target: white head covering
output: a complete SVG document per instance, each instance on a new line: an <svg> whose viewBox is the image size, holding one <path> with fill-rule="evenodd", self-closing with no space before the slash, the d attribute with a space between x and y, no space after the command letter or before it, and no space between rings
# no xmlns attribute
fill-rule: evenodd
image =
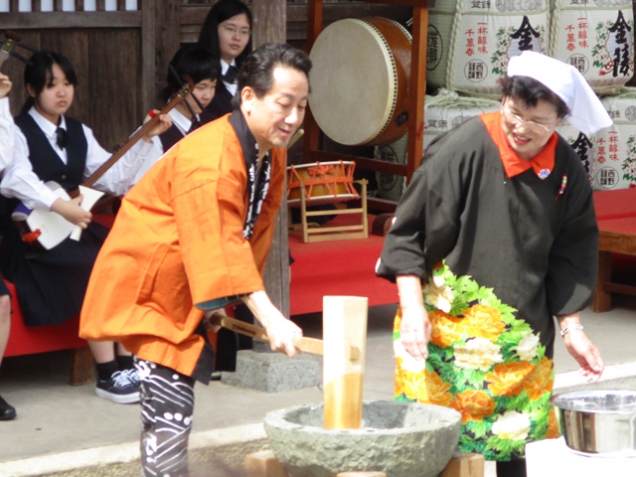
<svg viewBox="0 0 636 477"><path fill-rule="evenodd" d="M553 58L531 51L524 51L521 55L513 57L509 60L507 73L509 77L518 76L525 76L530 77L540 82L560 97L568 107L571 112L565 118L569 123L588 136L603 128L610 127L613 123L605 108L585 79L576 68Z"/></svg>

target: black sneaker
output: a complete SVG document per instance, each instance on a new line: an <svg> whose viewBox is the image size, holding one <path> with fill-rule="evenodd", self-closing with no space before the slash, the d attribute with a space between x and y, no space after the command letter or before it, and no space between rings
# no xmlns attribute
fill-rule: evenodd
<svg viewBox="0 0 636 477"><path fill-rule="evenodd" d="M0 420L10 420L14 419L17 415L15 408L10 405L0 396Z"/></svg>
<svg viewBox="0 0 636 477"><path fill-rule="evenodd" d="M138 379L131 379L130 372L135 370L128 370L124 371L118 371L113 374L109 380L98 380L95 391L98 396L112 401L116 403L125 404L136 403L140 401L139 392L139 383Z"/></svg>

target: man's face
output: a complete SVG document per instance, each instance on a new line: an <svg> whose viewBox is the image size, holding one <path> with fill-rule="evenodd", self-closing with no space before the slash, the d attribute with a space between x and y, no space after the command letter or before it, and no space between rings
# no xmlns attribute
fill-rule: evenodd
<svg viewBox="0 0 636 477"><path fill-rule="evenodd" d="M243 88L241 108L246 118L247 123L259 146L259 150L263 152L275 147L286 147L292 136L303 122L307 101L309 87L307 78L303 72L289 67L279 66L273 70L273 86L262 98L257 98L253 90L249 87Z"/></svg>

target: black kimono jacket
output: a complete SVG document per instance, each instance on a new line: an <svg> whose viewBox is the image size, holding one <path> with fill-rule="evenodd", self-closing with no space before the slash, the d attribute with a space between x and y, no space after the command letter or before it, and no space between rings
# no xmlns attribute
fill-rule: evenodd
<svg viewBox="0 0 636 477"><path fill-rule="evenodd" d="M459 446L463 451L483 453L487 459L506 461L523 455L523 443L544 438L554 432L554 416L550 412L549 399L553 382L552 359L555 330L552 316L573 313L585 308L592 301L598 260L598 233L591 189L584 166L572 148L560 136L556 142L553 171L542 180L532 168L510 178L503 165L498 146L481 117L466 122L432 143L398 206L395 220L386 239L377 274L394 282L396 275L415 274L422 278L425 303L433 327L426 368L413 364L399 342L399 327L396 323L396 397L451 406L461 412L464 432ZM506 432L517 425L517 432Z"/></svg>

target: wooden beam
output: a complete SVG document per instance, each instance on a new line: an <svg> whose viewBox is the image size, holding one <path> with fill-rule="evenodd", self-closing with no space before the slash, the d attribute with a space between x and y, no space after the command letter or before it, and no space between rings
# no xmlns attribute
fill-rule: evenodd
<svg viewBox="0 0 636 477"><path fill-rule="evenodd" d="M75 11L84 11L84 0L75 0Z"/></svg>
<svg viewBox="0 0 636 477"><path fill-rule="evenodd" d="M155 3L155 35L156 39L155 70L156 68L155 77L156 91L160 91L165 83L169 62L180 47L180 26L178 20L178 15L180 0L162 0Z"/></svg>
<svg viewBox="0 0 636 477"><path fill-rule="evenodd" d="M141 11L141 26L142 30L141 35L142 55L141 59L142 71L141 75L142 83L142 110L145 111L154 107L156 99L156 77L157 71L156 64L156 21L155 0L139 0ZM124 12L127 14L132 12Z"/></svg>
<svg viewBox="0 0 636 477"><path fill-rule="evenodd" d="M99 11L105 11L105 0L96 0L96 10Z"/></svg>
<svg viewBox="0 0 636 477"><path fill-rule="evenodd" d="M386 477L386 473L382 472L371 471L371 472L352 471L350 472L344 472L338 473L336 477Z"/></svg>
<svg viewBox="0 0 636 477"><path fill-rule="evenodd" d="M485 469L485 460L483 455L474 453L468 453L456 452L453 456L440 477L484 477Z"/></svg>
<svg viewBox="0 0 636 477"><path fill-rule="evenodd" d="M265 273L265 287L270 298L283 315L289 317L290 309L289 286L289 256L286 197L284 196L276 221L273 241L266 264ZM286 43L286 0L253 0L251 6L253 18L253 49L265 43ZM255 349L267 349L258 345Z"/></svg>
<svg viewBox="0 0 636 477"><path fill-rule="evenodd" d="M289 475L286 471L280 464L271 450L266 450L249 454L244 458L244 466L246 477L286 477Z"/></svg>
<svg viewBox="0 0 636 477"><path fill-rule="evenodd" d="M426 66L428 19L428 9L417 7L413 9L411 69L411 74L409 90L409 125L407 175L407 183L409 182L415 170L419 167L422 155L424 128L424 108L426 84Z"/></svg>
<svg viewBox="0 0 636 477"><path fill-rule="evenodd" d="M42 12L20 13L2 13L2 28L15 30L36 29L40 30L49 29L76 28L139 28L141 25L141 13L133 11L127 12L92 12L77 11L73 12Z"/></svg>
<svg viewBox="0 0 636 477"><path fill-rule="evenodd" d="M92 354L89 348L78 348L70 351L72 354L71 363L70 384L74 386L79 386L92 383L93 381L94 367L94 362Z"/></svg>
<svg viewBox="0 0 636 477"><path fill-rule="evenodd" d="M19 0L10 0L10 12L19 12ZM4 21L3 21L3 25L6 28L10 28L5 26L4 25ZM4 15L6 14L3 14L3 20L4 20Z"/></svg>
<svg viewBox="0 0 636 477"><path fill-rule="evenodd" d="M63 0L54 0L54 3L53 10L58 12L62 12L63 10ZM41 3L39 0L38 3ZM39 7L38 10L41 10ZM35 7L33 10L35 11Z"/></svg>
<svg viewBox="0 0 636 477"><path fill-rule="evenodd" d="M593 304L593 311L597 313L609 311L611 310L611 294L605 287L605 283L611 281L612 270L611 269L611 252L607 251L599 251L599 262L597 275L597 279Z"/></svg>
<svg viewBox="0 0 636 477"><path fill-rule="evenodd" d="M286 43L286 0L253 0L252 5L252 12L254 23L252 27L253 35L253 47L256 48L265 43Z"/></svg>

